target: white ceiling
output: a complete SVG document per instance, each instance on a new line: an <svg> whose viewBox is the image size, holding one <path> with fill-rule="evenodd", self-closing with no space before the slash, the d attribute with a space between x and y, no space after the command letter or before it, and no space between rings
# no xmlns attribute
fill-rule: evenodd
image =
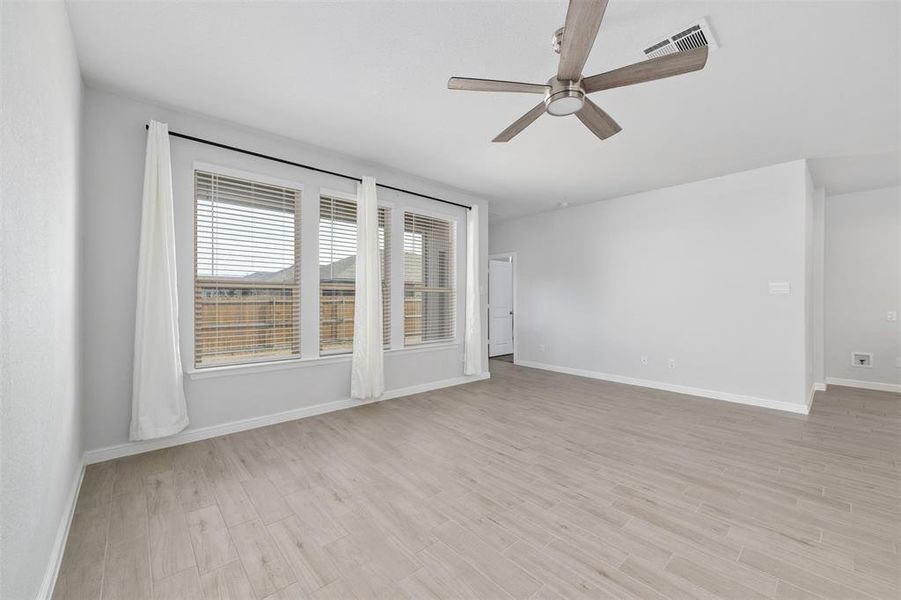
<svg viewBox="0 0 901 600"><path fill-rule="evenodd" d="M706 15L721 44L702 72L595 94L591 97L620 123L624 131L601 143L574 118L544 116L509 144L491 144L491 138L535 104L537 96L448 91L445 84L450 75L543 82L554 73L557 61L548 40L564 20L566 1L549 2L298 2L260 3L72 2L69 11L83 72L88 83L287 136L452 185L492 199L491 212L502 217L550 209L560 202L583 203L806 157L811 159L816 183L843 192L899 183L900 92L899 2L647 2L612 0L584 73L592 74L641 60L642 47Z"/></svg>

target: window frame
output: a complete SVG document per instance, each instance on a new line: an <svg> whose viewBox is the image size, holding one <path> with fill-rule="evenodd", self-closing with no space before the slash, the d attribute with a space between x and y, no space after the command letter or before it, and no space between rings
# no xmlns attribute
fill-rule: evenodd
<svg viewBox="0 0 901 600"><path fill-rule="evenodd" d="M321 194L354 200L358 197L334 178L290 170L280 173L278 167L268 168L268 164L232 166L222 157L222 162L190 158L183 166L173 164L173 180L176 196L176 230L178 259L188 252L192 258L178 260L179 303L190 309L180 311L181 347L185 375L191 380L198 380L305 368L326 365L351 364L352 354L318 354L319 332L311 328L319 321L318 290L318 271L314 274L308 271L318 263L318 209ZM267 184L295 189L301 193L299 229L301 233L300 289L301 293L299 325L301 329L300 356L277 359L267 358L251 362L194 367L194 320L193 301L195 233L194 174L196 170L256 181ZM436 352L462 351L463 330L465 319L466 209L446 206L405 193L380 189L378 206L390 209L391 245L391 275L389 289L391 301L391 333L384 350L386 356L402 356ZM403 215L405 211L447 220L455 224L456 325L454 339L405 346L403 331ZM314 225L310 224L311 209L317 211Z"/></svg>
<svg viewBox="0 0 901 600"><path fill-rule="evenodd" d="M462 343L461 332L465 319L465 290L461 286L465 285L465 230L466 217L451 213L422 207L417 203L408 203L401 207L400 211L401 241L401 248L404 248L405 228L405 214L409 213L433 219L447 221L451 226L452 257L450 263L453 281L450 287L453 294L453 320L452 333L451 337L410 344L406 343L406 330L402 329L401 343L403 348L411 349L448 344L458 345ZM405 329L406 324L406 282L404 278L406 271L404 261L406 252L402 252L400 266L402 275L400 295L404 300L402 306L403 324ZM461 268L463 275L461 279Z"/></svg>
<svg viewBox="0 0 901 600"><path fill-rule="evenodd" d="M388 209L385 221L385 250L388 257L385 272L388 276L387 281L388 288L387 293L389 321L387 331L383 326L383 347L385 351L392 349L392 335L393 321L390 317L393 309L392 294L392 284L394 268L394 253L391 248L393 237L392 224L394 212L394 203L378 200L377 209ZM320 186L318 197L317 208L317 258L321 257L321 239L318 234L322 216L321 211L321 202L323 198L327 198L346 201L358 205L357 195ZM346 355L352 353L352 345L350 349L338 348L327 350L322 350L321 297L321 279L317 276L319 320L319 337L318 344L320 357L330 357ZM384 296L383 298L383 316L386 311ZM357 283L354 279L354 291Z"/></svg>
<svg viewBox="0 0 901 600"><path fill-rule="evenodd" d="M302 315L304 309L302 299L303 282L302 263L304 240L302 233L303 223L303 203L305 195L304 185L300 182L198 161L193 161L189 173L191 196L190 206L191 216L191 248L192 256L190 278L191 309L190 314L190 336L182 336L190 339L190 372L195 373L228 369L251 367L262 364L293 363L304 359L302 344ZM197 220L197 192L196 184L198 172L203 172L211 175L243 180L261 184L293 190L297 192L294 214L296 288L297 297L294 328L296 337L297 353L283 356L264 356L233 361L219 361L204 365L197 362L196 322L198 237Z"/></svg>

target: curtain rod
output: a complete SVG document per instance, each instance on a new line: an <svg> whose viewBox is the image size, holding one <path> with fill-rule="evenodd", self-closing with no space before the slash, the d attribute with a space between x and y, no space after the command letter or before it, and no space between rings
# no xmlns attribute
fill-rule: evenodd
<svg viewBox="0 0 901 600"><path fill-rule="evenodd" d="M362 182L361 178L308 165L236 147L170 130L168 135L180 138L260 158L305 169L352 180ZM470 206L461 204L405 189L383 184L377 183L378 187L392 190L463 208L469 210ZM149 129L149 124L145 124L145 130Z"/></svg>

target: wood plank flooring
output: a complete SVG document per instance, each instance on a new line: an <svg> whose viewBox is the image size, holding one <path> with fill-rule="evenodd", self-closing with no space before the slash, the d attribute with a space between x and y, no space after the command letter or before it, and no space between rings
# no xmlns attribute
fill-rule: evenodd
<svg viewBox="0 0 901 600"><path fill-rule="evenodd" d="M901 539L901 395L835 387L817 395L811 416L802 416L524 368L494 360L490 380L389 401L90 466L86 472L54 596L55 600L228 599L238 600L460 598L543 600L566 598L901 598L899 543Z"/></svg>

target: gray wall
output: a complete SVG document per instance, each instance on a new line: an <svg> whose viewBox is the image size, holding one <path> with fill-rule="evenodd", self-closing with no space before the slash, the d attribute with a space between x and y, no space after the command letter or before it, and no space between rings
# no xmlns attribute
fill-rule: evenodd
<svg viewBox="0 0 901 600"><path fill-rule="evenodd" d="M901 359L901 321L890 322L885 319L888 311L901 312L901 186L826 197L826 261L825 286L827 378L896 385L901 385L901 370L895 363ZM873 368L852 367L850 353L856 351L874 353Z"/></svg>
<svg viewBox="0 0 901 600"><path fill-rule="evenodd" d="M0 274L0 397L2 401L2 484L0 488L0 554L2 558L0 597L7 599L33 598L38 594L49 565L61 522L65 523L69 498L80 471L82 450L79 369L79 246L81 231L78 215L80 120L82 84L63 3L1 3L0 8L2 27L2 95L0 110Z"/></svg>
<svg viewBox="0 0 901 600"><path fill-rule="evenodd" d="M805 161L798 161L708 180L491 224L490 253L516 251L517 360L801 405L808 395L806 352L810 335L805 313L808 300L806 260L810 201ZM768 282L791 282L790 295L769 295ZM666 366L669 358L677 360L675 370ZM641 365L641 355L649 356L649 365Z"/></svg>
<svg viewBox="0 0 901 600"><path fill-rule="evenodd" d="M88 88L85 97L85 203L84 386L86 402L86 448L98 449L127 443L131 391L134 314L141 194L146 135L143 126L150 118L169 123L170 129L340 172L374 175L379 181L466 204L480 203L482 216L488 214L485 201L407 174L395 172L283 138ZM260 372L245 369L210 377L205 374L189 374L185 381L191 430L312 406L349 397L350 357L299 363L291 368ZM178 139L171 140L176 220L176 244L182 355L185 370L193 366L192 333L192 288L193 216L192 171L195 161L303 184L302 235L317 237L318 189L354 192L354 182ZM430 350L395 350L385 355L386 387L394 390L462 376L462 353L465 219L458 228L458 344ZM302 253L301 306L309 307L318 301L318 265L313 252ZM379 199L464 218L465 210L379 189ZM302 310L302 354L309 357L318 347L318 311ZM402 269L394 268L396 300L391 303L395 310L402 311ZM488 231L486 218L481 227L482 265L487 265ZM395 312L391 321L400 328L402 312ZM402 244L402 236L394 235L394 243ZM393 218L403 219L398 209ZM488 317L483 301L483 320ZM487 286L487 271L481 286Z"/></svg>

